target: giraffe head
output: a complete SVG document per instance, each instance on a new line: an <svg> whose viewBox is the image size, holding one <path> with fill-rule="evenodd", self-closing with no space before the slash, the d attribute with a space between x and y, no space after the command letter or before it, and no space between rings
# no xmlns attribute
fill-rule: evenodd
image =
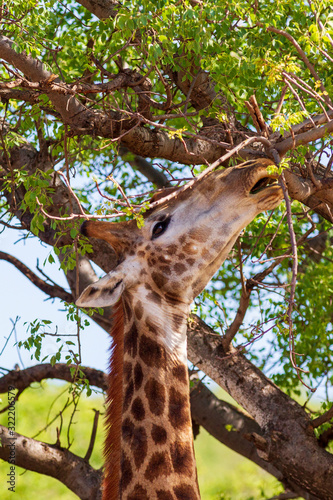
<svg viewBox="0 0 333 500"><path fill-rule="evenodd" d="M117 254L117 265L113 270L97 282L87 287L77 301L77 305L84 307L103 307L115 304L125 290L132 291L146 283L159 293L173 300L189 304L202 290L225 259L242 229L262 211L273 209L278 206L283 197L281 188L276 181L276 176L268 173L267 168L273 164L270 160L262 159L247 162L237 167L212 172L173 193L164 200L159 200L157 207L151 208L145 215L145 225L140 230L134 221L116 223L93 221L87 221L83 224L82 231L87 236L103 239L109 243Z"/></svg>

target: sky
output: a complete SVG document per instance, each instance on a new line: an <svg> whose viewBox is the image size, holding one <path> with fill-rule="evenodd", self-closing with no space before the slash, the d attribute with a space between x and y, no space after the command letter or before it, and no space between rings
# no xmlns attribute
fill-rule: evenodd
<svg viewBox="0 0 333 500"><path fill-rule="evenodd" d="M27 327L24 323L29 323L37 318L50 320L54 323L49 331L54 333L56 324L60 333L75 333L77 325L68 321L60 300L46 300L48 296L30 282L26 277L11 264L4 260L0 260L0 274L1 278L0 297L1 324L0 335L0 368L12 369L17 363L21 369L38 363L35 359L30 359L31 353L22 348L18 351L15 346L16 340L13 332L4 350L5 343L13 328L13 321L19 316L16 326L17 341L24 341L28 336ZM36 273L37 257L41 268L44 261L50 253L51 247L40 243L37 238L30 238L26 240L20 240L21 232L7 229L0 236L0 250L14 256L20 260ZM103 370L107 369L110 338L106 332L92 321L90 326L81 331L82 364ZM58 284L68 290L63 271L58 269L58 263L52 264L48 263L44 272ZM44 341L42 355L53 354L57 351L59 346L53 337L46 337ZM72 337L67 340L74 340Z"/></svg>

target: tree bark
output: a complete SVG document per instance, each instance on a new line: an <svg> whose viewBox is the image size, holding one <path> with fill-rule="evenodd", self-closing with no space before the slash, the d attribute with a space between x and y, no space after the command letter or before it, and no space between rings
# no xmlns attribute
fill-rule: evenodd
<svg viewBox="0 0 333 500"><path fill-rule="evenodd" d="M64 484L80 498L83 500L100 499L101 495L100 487L102 476L102 471L95 470L86 462L82 458L78 457L65 449L58 449L57 447L21 435L15 432L9 431L5 426L0 426L0 438L2 444L0 448L0 457L4 460L8 461L11 453L15 455L15 465L43 474L56 478Z"/></svg>

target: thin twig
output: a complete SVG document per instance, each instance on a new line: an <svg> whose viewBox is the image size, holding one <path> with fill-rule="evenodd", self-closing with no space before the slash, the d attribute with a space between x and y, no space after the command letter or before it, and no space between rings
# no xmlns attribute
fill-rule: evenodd
<svg viewBox="0 0 333 500"><path fill-rule="evenodd" d="M308 113L304 104L301 98L291 84L288 79L284 78L284 80L289 89L296 99L300 105L301 108L304 114L308 115ZM309 116L309 118L314 128L316 126L311 116ZM292 133L292 128L291 131Z"/></svg>
<svg viewBox="0 0 333 500"><path fill-rule="evenodd" d="M18 315L15 320L15 321L10 320L12 321L13 326L11 331L6 339L5 343L0 353L0 357L2 355L10 339L10 338L14 332L15 328L16 328L16 324L19 320L20 318Z"/></svg>
<svg viewBox="0 0 333 500"><path fill-rule="evenodd" d="M263 261L261 260L263 255L266 254L267 251L274 240L284 219L286 214L286 212L284 212L281 218L273 235L268 243L265 248L260 257L256 260L255 261L251 259L252 264L253 263L257 263L258 262L262 263ZM272 215L273 211L271 214Z"/></svg>
<svg viewBox="0 0 333 500"><path fill-rule="evenodd" d="M86 220L91 219L109 219L116 218L121 216L125 216L126 214L125 212L121 212L114 214L96 215L84 214L84 216L81 214L72 214L69 216L62 217L58 216L54 216L46 212L43 205L38 198L39 197L36 197L36 201L39 206L41 211L45 217L46 217L52 220L67 221L85 218Z"/></svg>
<svg viewBox="0 0 333 500"><path fill-rule="evenodd" d="M284 173L283 171L280 177L280 181L286 205L287 217L288 225L290 236L293 263L292 264L292 277L288 302L288 308L287 313L289 329L289 354L291 363L296 372L298 378L303 385L311 391L314 390L306 384L302 379L299 374L300 371L305 373L306 371L297 366L295 359L296 352L295 351L295 342L293 330L292 312L294 307L295 292L296 288L298 264L298 258L296 238L293 227L292 218L291 205L285 180Z"/></svg>
<svg viewBox="0 0 333 500"><path fill-rule="evenodd" d="M285 97L287 90L287 86L284 86L284 88L282 90L280 98L277 106L274 113L274 118L278 115L279 115L283 105Z"/></svg>
<svg viewBox="0 0 333 500"><path fill-rule="evenodd" d="M95 442L97 431L98 422L100 413L98 410L92 409L95 413L94 418L92 431L89 444L84 460L88 462L92 454L93 449Z"/></svg>
<svg viewBox="0 0 333 500"><path fill-rule="evenodd" d="M57 171L58 174L63 178L70 193L74 198L77 203L82 217L82 214L85 218L85 212L77 196L74 192L70 185L69 178L66 177L61 171ZM71 212L73 215L73 209L71 204Z"/></svg>
<svg viewBox="0 0 333 500"><path fill-rule="evenodd" d="M133 207L132 206L124 191L121 186L112 175L110 175L109 174L108 179L111 180L120 192L128 207L132 210Z"/></svg>
<svg viewBox="0 0 333 500"><path fill-rule="evenodd" d="M324 102L326 104L324 99L316 92L305 82L296 75L292 73L292 76L288 73L284 71L282 73L282 77L286 78L295 85L309 95L315 99L322 109L327 121L329 121L329 117L325 108L321 102L320 101ZM310 118L309 118L313 124L314 123L311 117ZM332 107L329 108L332 110Z"/></svg>

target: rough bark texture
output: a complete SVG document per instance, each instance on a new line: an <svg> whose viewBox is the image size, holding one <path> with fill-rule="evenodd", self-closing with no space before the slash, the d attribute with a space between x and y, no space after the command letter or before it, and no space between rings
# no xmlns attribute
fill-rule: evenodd
<svg viewBox="0 0 333 500"><path fill-rule="evenodd" d="M66 449L59 449L56 447L21 435L14 432L9 433L8 429L4 426L0 426L0 437L2 445L0 448L0 458L8 461L11 447L15 447L15 465L22 467L26 469L50 476L59 480L83 500L101 499L100 486L103 472L94 470L90 465L81 458L74 455Z"/></svg>

